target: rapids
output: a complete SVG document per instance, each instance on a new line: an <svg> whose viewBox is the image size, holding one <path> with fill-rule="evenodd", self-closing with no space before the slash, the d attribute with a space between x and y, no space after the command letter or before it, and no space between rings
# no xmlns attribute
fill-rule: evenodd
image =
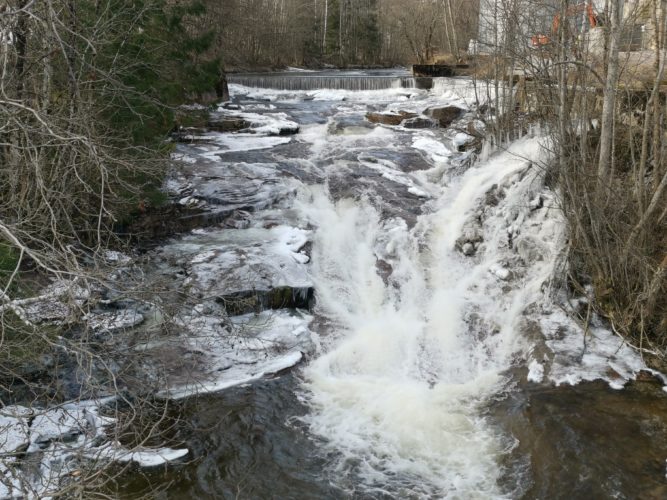
<svg viewBox="0 0 667 500"><path fill-rule="evenodd" d="M640 357L597 322L584 348L580 326L563 312L562 262L567 233L552 190L543 184L548 145L538 131L493 154L458 151L470 138L463 132L474 117L468 112L448 129L411 129L370 124L363 118L367 111L421 112L434 105L453 105L472 110L475 93L467 79L440 79L429 92L398 84L406 75L347 75L323 89L317 79L336 79L335 74L278 76L239 76L232 80L233 107L222 113L255 113L300 124L298 134L288 137L263 133L207 134L204 141L178 145L176 158L184 162L184 174L171 180L171 190L188 185L188 199L217 206L234 205L233 226L207 228L176 239L153 253L165 276L183 267L188 278L177 286L198 286L202 303L193 308L204 317L185 314L182 327L194 337L211 327L219 310L205 301L222 289L314 288L315 301L310 311L263 313L258 340L276 342L254 371L246 372L258 348L224 350L224 339L206 345L214 379L198 386L182 385L173 390L179 395L226 390L184 400L187 415L180 434L191 453L190 462L129 477L121 492L130 497L147 486L174 480L164 494L170 498L515 498L530 494L553 499L563 491L632 497L632 481L623 476L596 489L590 486L609 470L598 466L594 475L578 476L577 464L556 466L575 449L585 463L597 463L585 450L597 450L597 437L563 421L587 385L566 386L589 380L604 380L617 389L644 367ZM571 435L567 453L543 445L540 429L556 442L564 426ZM620 394L603 384L596 385L593 414ZM648 426L643 435L655 437L650 453L653 461L667 433ZM665 463L647 482L647 492L661 491ZM665 411L659 388L651 393L652 417Z"/></svg>

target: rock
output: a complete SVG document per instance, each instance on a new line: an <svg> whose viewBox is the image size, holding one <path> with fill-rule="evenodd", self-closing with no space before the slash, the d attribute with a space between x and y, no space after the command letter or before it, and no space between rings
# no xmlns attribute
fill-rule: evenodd
<svg viewBox="0 0 667 500"><path fill-rule="evenodd" d="M471 256L475 254L475 248L473 243L467 242L462 245L461 250L463 254L467 256Z"/></svg>
<svg viewBox="0 0 667 500"><path fill-rule="evenodd" d="M447 127L455 120L462 116L465 111L464 109L454 106L444 106L446 107L429 108L424 111L424 114L432 118L438 122L441 127Z"/></svg>
<svg viewBox="0 0 667 500"><path fill-rule="evenodd" d="M209 120L207 125L209 129L220 132L230 132L239 131L248 128L251 124L247 121L242 118L236 117L217 117Z"/></svg>
<svg viewBox="0 0 667 500"><path fill-rule="evenodd" d="M466 125L466 130L468 134L479 139L484 139L486 135L484 131L485 129L485 124L480 120L472 120Z"/></svg>
<svg viewBox="0 0 667 500"><path fill-rule="evenodd" d="M491 207L497 207L501 199L505 198L505 194L503 190L497 186L499 184L494 184L486 193L484 196L484 205Z"/></svg>
<svg viewBox="0 0 667 500"><path fill-rule="evenodd" d="M491 273L501 280L505 281L509 280L512 276L511 272L500 264L494 264L488 269Z"/></svg>
<svg viewBox="0 0 667 500"><path fill-rule="evenodd" d="M436 122L428 118L418 116L411 118L406 119L400 124L404 127L410 129L421 129L432 128L436 126Z"/></svg>
<svg viewBox="0 0 667 500"><path fill-rule="evenodd" d="M401 111L397 113L388 113L370 112L366 114L366 118L373 123L377 123L394 126L400 125L402 121L408 119L418 116L414 113L412 113Z"/></svg>
<svg viewBox="0 0 667 500"><path fill-rule="evenodd" d="M233 316L241 315L251 313L257 313L268 310L289 309L300 309L311 310L314 303L314 287L302 287L280 286L267 290L249 290L220 295L216 299L223 304L228 315Z"/></svg>
<svg viewBox="0 0 667 500"><path fill-rule="evenodd" d="M351 115L347 116L339 116L335 117L333 122L329 125L328 130L329 134L342 135L350 134L351 135L360 135L368 133L372 131L374 127L367 121L356 115Z"/></svg>
<svg viewBox="0 0 667 500"><path fill-rule="evenodd" d="M90 313L83 317L90 327L97 332L110 332L135 327L143 322L146 318L141 313L135 310L120 310L120 311L97 313Z"/></svg>
<svg viewBox="0 0 667 500"><path fill-rule="evenodd" d="M526 263L530 263L544 260L544 254L546 250L540 243L530 236L521 236L516 239L515 246L517 252L521 258Z"/></svg>
<svg viewBox="0 0 667 500"><path fill-rule="evenodd" d="M477 251L479 246L483 240L481 224L478 219L473 219L464 224L461 235L455 242L455 248L466 256L473 256Z"/></svg>

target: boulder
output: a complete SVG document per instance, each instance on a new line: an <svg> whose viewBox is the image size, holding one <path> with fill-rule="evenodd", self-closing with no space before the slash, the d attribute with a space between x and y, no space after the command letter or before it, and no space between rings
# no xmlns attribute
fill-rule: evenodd
<svg viewBox="0 0 667 500"><path fill-rule="evenodd" d="M475 255L479 247L483 241L481 222L476 218L475 218L468 221L464 226L462 230L461 235L455 242L455 248L460 252L467 256L471 256Z"/></svg>
<svg viewBox="0 0 667 500"><path fill-rule="evenodd" d="M424 112L424 114L437 121L441 127L447 127L455 120L461 117L465 111L465 110L456 106L447 106L443 107L428 108Z"/></svg>
<svg viewBox="0 0 667 500"><path fill-rule="evenodd" d="M243 119L238 117L219 117L214 119L210 119L208 122L208 128L215 131L222 132L232 132L242 130L248 128L250 125L250 123Z"/></svg>
<svg viewBox="0 0 667 500"><path fill-rule="evenodd" d="M400 125L402 121L408 119L418 116L414 113L402 111L397 112L399 113L390 113L370 112L366 114L367 120L373 123L377 123L394 126Z"/></svg>
<svg viewBox="0 0 667 500"><path fill-rule="evenodd" d="M412 118L405 119L401 124L406 128L411 129L421 129L432 128L436 126L436 122L429 118L421 117L417 116Z"/></svg>

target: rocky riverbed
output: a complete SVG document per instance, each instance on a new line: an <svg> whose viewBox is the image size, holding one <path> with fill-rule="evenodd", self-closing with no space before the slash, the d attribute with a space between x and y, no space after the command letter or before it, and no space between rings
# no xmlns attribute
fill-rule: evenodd
<svg viewBox="0 0 667 500"><path fill-rule="evenodd" d="M164 186L173 204L171 225L188 231L157 240L141 254L106 256L117 263L117 281L140 275L147 289L160 290L148 300L124 300L112 291L65 288L83 304L94 293L102 299L86 319L96 335L130 335L134 352L142 352L142 362L124 382L145 384L157 398L181 400L184 408L177 440L147 456L117 446L108 458L154 465L174 460L168 468L123 476L122 496L131 497L148 486L176 480L166 495L172 498L211 496L341 498L449 498L558 497L560 492L633 498L633 478L641 478L647 496L664 492L664 459L657 448L628 450L612 463L592 457L601 446L618 446L622 437L609 430L602 438L569 416L576 405L588 406L587 413L630 432L636 422L643 442L662 442L663 378L647 369L639 355L594 318L585 340L575 313L586 304L568 299L561 275L566 232L553 192L543 183L545 154L540 136L529 136L500 151L491 152L478 141L485 127L474 112L474 94L467 79L440 81L433 92L404 87L372 91L255 89L232 84L233 101L210 111L205 128L182 128L175 136L174 168ZM19 407L4 417L15 449L38 440L41 432ZM98 415L105 402L72 405L77 437L113 425ZM106 434L96 431L94 443L76 441L78 449L107 450ZM73 425L57 424L49 443L59 443ZM53 322L69 313L55 301L46 313ZM620 410L631 401L647 411L629 415ZM82 425L78 415L85 409L98 421ZM64 456L43 454L43 468ZM62 290L45 289L44 296L55 299ZM644 457L651 463L650 472L636 465ZM615 479L598 485L606 473Z"/></svg>

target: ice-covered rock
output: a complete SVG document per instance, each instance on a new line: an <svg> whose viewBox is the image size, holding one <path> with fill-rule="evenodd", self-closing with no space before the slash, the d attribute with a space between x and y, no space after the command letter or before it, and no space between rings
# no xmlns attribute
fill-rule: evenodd
<svg viewBox="0 0 667 500"><path fill-rule="evenodd" d="M121 310L108 312L92 312L83 317L93 331L100 332L114 332L120 330L132 328L141 324L145 319L144 315L140 312L134 309Z"/></svg>
<svg viewBox="0 0 667 500"><path fill-rule="evenodd" d="M455 248L467 256L471 256L475 254L483 240L483 231L481 223L478 217L474 217L467 222L462 228L460 236L456 239Z"/></svg>
<svg viewBox="0 0 667 500"><path fill-rule="evenodd" d="M80 459L85 457L94 460L127 462L131 460L143 466L151 466L161 464L181 458L188 453L188 449L152 448L129 449L109 438L108 433L115 423L114 419L101 415L102 408L114 399L108 398L101 400L92 400L67 403L51 408L30 408L19 406L6 406L0 410L0 452L3 456L0 466L0 498L41 498L58 489L62 479L77 471L81 466ZM18 461L13 453L21 449L22 459Z"/></svg>
<svg viewBox="0 0 667 500"><path fill-rule="evenodd" d="M283 113L255 113L245 112L232 114L226 113L221 116L214 114L209 124L234 123L234 130L239 130L243 129L252 133L270 136L279 136L292 135L298 133L300 128L298 123L291 120L287 114Z"/></svg>
<svg viewBox="0 0 667 500"><path fill-rule="evenodd" d="M175 265L182 266L187 277L183 284L196 294L209 297L216 297L227 305L228 309L235 314L268 308L295 307L307 307L312 298L312 283L308 271L309 256L304 249L309 239L309 231L281 225L267 228L230 229L190 235L161 249L159 254L171 266ZM166 267L164 273L173 274L172 267Z"/></svg>
<svg viewBox="0 0 667 500"><path fill-rule="evenodd" d="M253 381L289 368L297 364L303 359L303 355L313 349L311 334L308 326L313 317L303 313L286 311L266 311L260 314L252 314L231 318L230 322L221 321L219 314L184 314L179 321L184 333L177 344L179 352L198 352L197 369L172 370L169 380L169 387L160 393L163 397L180 398L200 393L214 392Z"/></svg>
<svg viewBox="0 0 667 500"><path fill-rule="evenodd" d="M465 110L456 106L444 106L442 107L435 107L429 108L424 111L425 115L430 117L437 121L441 127L447 127L454 121L463 115Z"/></svg>

